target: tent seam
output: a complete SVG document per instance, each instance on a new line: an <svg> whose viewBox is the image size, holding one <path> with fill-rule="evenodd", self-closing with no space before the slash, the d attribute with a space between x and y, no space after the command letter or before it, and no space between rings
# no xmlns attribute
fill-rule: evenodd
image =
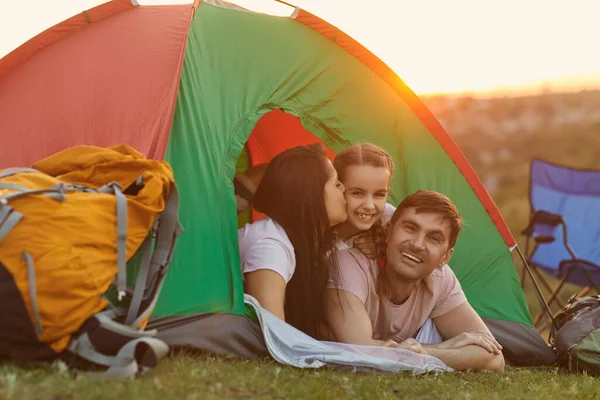
<svg viewBox="0 0 600 400"><path fill-rule="evenodd" d="M158 148L155 152L156 156L164 160L169 142L168 137L170 136L178 98L179 89L181 85L181 78L185 61L185 56L189 39L190 28L195 15L195 10L191 10L186 29L184 35L182 35L182 44L178 62L175 71L178 71L178 77L174 80L177 82L171 82L168 87L167 94L175 85L177 89L174 94L172 104L168 107L172 109L167 117L169 121L169 132L167 136L167 140L162 150L162 154L158 155ZM159 131L161 131L165 121L163 119L160 124ZM153 153L152 148L149 153ZM155 143L150 147L154 147Z"/></svg>
<svg viewBox="0 0 600 400"><path fill-rule="evenodd" d="M227 176L228 165L232 146L236 141L237 133L245 121L247 121L249 117L256 114L264 105L264 104L245 113L238 121L235 125L228 139L221 158L220 173L219 179L220 183L218 186L219 188L219 204L222 205L224 198L224 183L229 182L229 179L223 181ZM224 237L226 219L225 212L225 208L221 206L220 211L221 216L220 233L221 237ZM233 305L232 309L235 310L237 305L236 300L238 296L233 290L232 293L231 304ZM242 150L252 131L252 130L249 131L242 143ZM223 248L224 259L229 260L230 258L227 251ZM241 299L242 311L244 307L243 296L243 286L242 284ZM232 287L234 287L233 276L230 276L230 283Z"/></svg>

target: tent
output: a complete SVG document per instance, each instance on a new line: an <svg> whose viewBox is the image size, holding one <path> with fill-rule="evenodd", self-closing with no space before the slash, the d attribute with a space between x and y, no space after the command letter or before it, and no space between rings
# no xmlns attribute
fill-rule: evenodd
<svg viewBox="0 0 600 400"><path fill-rule="evenodd" d="M279 17L248 11L218 0L197 2L191 5L139 6L135 0L113 0L78 14L36 36L0 60L0 167L26 166L57 151L78 144L105 146L126 143L149 157L171 162L181 195L180 218L186 230L180 241L154 315L183 322L222 313L237 321L253 317L244 302L236 235L237 223L232 181L236 164L245 145L252 165L269 159L284 148L312 141L322 141L333 153L355 142L370 141L386 149L393 157L397 166L389 201L394 204L418 189L438 190L453 199L467 223L450 262L470 302L504 346L506 360L519 365L553 362L554 356L533 326L511 255L516 243L493 201L456 144L420 100L391 69L351 37L320 18L296 7L288 17ZM191 333L182 329L178 336L209 335L210 330ZM217 331L236 330L237 323L220 324ZM237 353L253 354L261 350L247 347ZM248 341L242 333L231 340Z"/></svg>

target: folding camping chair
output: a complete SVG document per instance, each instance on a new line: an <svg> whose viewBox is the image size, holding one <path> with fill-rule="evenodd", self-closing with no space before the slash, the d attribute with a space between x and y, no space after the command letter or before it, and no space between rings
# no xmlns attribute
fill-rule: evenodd
<svg viewBox="0 0 600 400"><path fill-rule="evenodd" d="M562 308L564 304L558 294L567 282L586 287L576 295L581 296L594 289L600 294L600 170L582 170L555 165L539 160L533 160L531 168L530 187L529 195L531 207L530 223L522 233L527 237L525 254L529 254L528 261L534 273L550 294L548 306L555 303ZM558 279L559 283L553 289L541 271ZM533 321L537 327L543 316L543 310ZM532 240L535 245L530 254L528 249ZM523 273L521 281L524 286L525 277Z"/></svg>

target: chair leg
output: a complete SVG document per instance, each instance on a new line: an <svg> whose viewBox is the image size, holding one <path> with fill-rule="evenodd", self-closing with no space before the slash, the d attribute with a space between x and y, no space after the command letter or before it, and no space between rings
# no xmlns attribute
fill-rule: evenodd
<svg viewBox="0 0 600 400"><path fill-rule="evenodd" d="M565 277L559 284L552 293L550 298L548 301L549 304L554 301L558 302L560 306L559 298L557 297L559 293L563 286L567 283L566 278L570 275L570 271ZM565 307L562 304L561 307Z"/></svg>
<svg viewBox="0 0 600 400"><path fill-rule="evenodd" d="M584 270L582 271L590 283L591 286L595 289L597 293L600 293L600 289L598 287L595 283L591 276L587 270Z"/></svg>
<svg viewBox="0 0 600 400"><path fill-rule="evenodd" d="M534 325L538 330L539 331L544 330L539 327L539 325L540 323L545 314L543 312L539 312L541 313L538 313L534 321Z"/></svg>
<svg viewBox="0 0 600 400"><path fill-rule="evenodd" d="M586 295L589 291L590 293L591 287L589 286L585 286L581 291L577 293L576 298L582 297Z"/></svg>
<svg viewBox="0 0 600 400"><path fill-rule="evenodd" d="M553 290L551 286L541 273L537 268L533 269L537 276L549 293L553 294ZM559 298L557 298L556 301L559 306L559 307L564 308L564 302Z"/></svg>
<svg viewBox="0 0 600 400"><path fill-rule="evenodd" d="M536 276L550 294L553 290L551 286L541 273L536 267L531 267ZM546 314L543 308L542 301L540 298L540 312L535 316L534 321L534 326L539 329L537 330L541 331L545 328L539 328L538 326L540 322ZM551 305L551 301L547 302L548 307L552 306ZM560 300L557 303L562 307Z"/></svg>
<svg viewBox="0 0 600 400"><path fill-rule="evenodd" d="M548 301L549 306L555 301L562 307L560 308L564 308L564 303L561 302L558 296L559 293L562 288L573 271L573 268L571 268L564 277L559 284L554 290L551 295ZM542 315L537 315L536 319L534 322L534 326L537 326L541 319Z"/></svg>

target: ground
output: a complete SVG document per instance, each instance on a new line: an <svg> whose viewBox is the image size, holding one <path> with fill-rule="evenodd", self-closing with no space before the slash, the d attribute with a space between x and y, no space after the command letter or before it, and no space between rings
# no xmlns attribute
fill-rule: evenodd
<svg viewBox="0 0 600 400"><path fill-rule="evenodd" d="M281 365L268 359L255 361L180 352L174 355L143 377L125 382L102 382L82 376L73 378L63 365L57 364L44 368L26 370L9 365L0 366L0 399L63 399L183 399L288 399L303 398L326 399L354 398L383 399L415 398L424 399L502 399L534 398L555 399L573 398L580 399L600 399L600 385L598 379L590 376L566 374L555 368L509 368L505 373L477 373L469 372L419 376L379 373L355 373L350 371L334 369L303 370Z"/></svg>

